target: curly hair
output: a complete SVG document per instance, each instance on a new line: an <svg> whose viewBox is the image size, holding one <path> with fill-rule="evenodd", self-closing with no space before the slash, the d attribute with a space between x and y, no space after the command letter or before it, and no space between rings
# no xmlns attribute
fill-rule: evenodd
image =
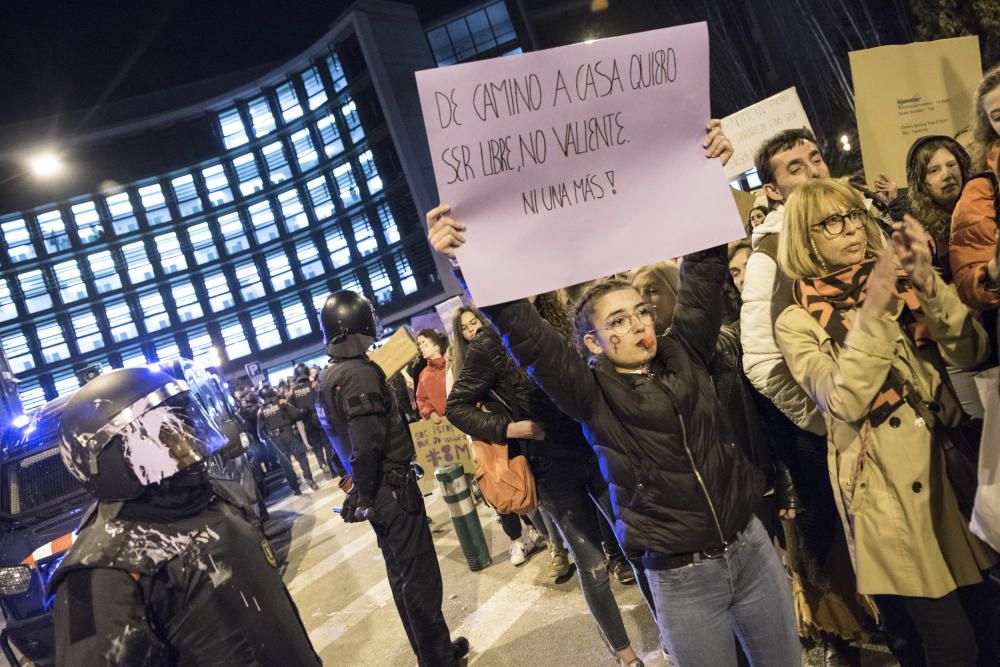
<svg viewBox="0 0 1000 667"><path fill-rule="evenodd" d="M534 305L540 316L546 321L569 342L573 339L573 328L571 324L567 308L560 297L559 290L546 293L537 296Z"/></svg>
<svg viewBox="0 0 1000 667"><path fill-rule="evenodd" d="M416 334L415 338L423 337L430 341L438 347L441 354L443 355L447 352L449 344L448 336L434 329L426 328L421 330Z"/></svg>
<svg viewBox="0 0 1000 667"><path fill-rule="evenodd" d="M597 303L606 295L613 292L623 290L635 291L634 287L627 281L616 278L611 278L594 282L585 289L573 306L572 311L573 316L574 342L578 350L586 359L592 355L584 343L584 337L594 330L593 319L596 309Z"/></svg>
<svg viewBox="0 0 1000 667"><path fill-rule="evenodd" d="M985 73L976 91L974 108L972 113L971 128L974 140L974 149L973 162L977 172L987 171L986 159L989 146L1000 137L995 129L986 113L983 102L984 97L1000 85L1000 64L992 68Z"/></svg>

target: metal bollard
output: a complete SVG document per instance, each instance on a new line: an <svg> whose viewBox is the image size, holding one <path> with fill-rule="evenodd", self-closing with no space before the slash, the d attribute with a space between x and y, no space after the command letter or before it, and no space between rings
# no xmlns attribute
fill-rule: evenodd
<svg viewBox="0 0 1000 667"><path fill-rule="evenodd" d="M472 497L471 490L468 484L463 467L459 464L452 464L436 469L435 478L443 498L447 505L454 527L467 562L472 571L478 571L490 565L492 560Z"/></svg>

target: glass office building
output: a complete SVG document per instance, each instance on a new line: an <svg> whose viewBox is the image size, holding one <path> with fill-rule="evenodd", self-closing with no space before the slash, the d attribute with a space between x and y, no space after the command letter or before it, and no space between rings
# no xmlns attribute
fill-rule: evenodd
<svg viewBox="0 0 1000 667"><path fill-rule="evenodd" d="M426 144L411 109L419 109L414 82L398 73L436 64L413 10L376 2L338 21L327 37L283 67L238 90L214 98L193 112L212 128L210 159L122 184L104 184L99 190L0 215L0 340L9 365L18 378L25 411L78 387L77 370L96 364L109 369L186 356L234 375L250 360L269 365L317 355L321 350L317 311L328 294L337 289L354 289L371 297L384 321L399 320L446 297L448 288L425 240L421 213L433 200Z"/></svg>

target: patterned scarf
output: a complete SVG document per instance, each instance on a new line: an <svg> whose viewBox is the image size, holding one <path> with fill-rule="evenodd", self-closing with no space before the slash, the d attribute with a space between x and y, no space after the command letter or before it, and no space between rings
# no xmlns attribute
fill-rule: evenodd
<svg viewBox="0 0 1000 667"><path fill-rule="evenodd" d="M864 302L868 279L876 263L874 258L818 278L797 280L794 290L795 300L810 313L831 337L838 347L843 345L851 325L846 315ZM917 296L909 278L901 269L897 269L895 296L903 302L903 308L897 320L902 329L918 348L931 343ZM872 426L877 427L889 417L905 400L908 392L897 373L890 374L869 407L869 419Z"/></svg>

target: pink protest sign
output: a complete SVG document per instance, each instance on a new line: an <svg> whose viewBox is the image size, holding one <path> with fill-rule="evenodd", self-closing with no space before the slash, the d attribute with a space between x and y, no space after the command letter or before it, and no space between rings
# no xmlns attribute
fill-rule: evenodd
<svg viewBox="0 0 1000 667"><path fill-rule="evenodd" d="M452 207L454 217L468 224L467 242L458 255L472 295L479 305L488 305L562 287L717 245L743 236L743 229L721 163L705 158L702 143L709 114L709 55L706 23L698 23L420 72L416 75L440 199Z"/></svg>

